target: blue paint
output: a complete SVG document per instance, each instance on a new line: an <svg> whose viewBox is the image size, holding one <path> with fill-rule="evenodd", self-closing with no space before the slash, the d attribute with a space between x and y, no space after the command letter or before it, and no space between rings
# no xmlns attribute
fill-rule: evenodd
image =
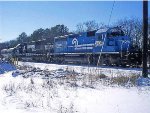
<svg viewBox="0 0 150 113"><path fill-rule="evenodd" d="M117 27L113 28L105 29L101 29L96 31L90 32L86 32L79 34L70 35L63 37L59 37L55 38L54 51L56 53L84 53L88 52L92 53L107 52L121 52L130 50L132 45L131 46L131 42L130 37L124 35L121 29ZM118 34L114 34L116 33L116 30Z"/></svg>
<svg viewBox="0 0 150 113"><path fill-rule="evenodd" d="M13 65L7 62L1 62L0 60L0 74L2 74L6 72L16 70L16 67Z"/></svg>

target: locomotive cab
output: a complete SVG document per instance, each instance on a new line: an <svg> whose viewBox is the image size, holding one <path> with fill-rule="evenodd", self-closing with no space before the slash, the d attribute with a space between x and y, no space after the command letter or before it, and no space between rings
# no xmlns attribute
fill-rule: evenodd
<svg viewBox="0 0 150 113"><path fill-rule="evenodd" d="M123 31L118 27L114 27L114 28L109 29L107 33L108 43L108 45L111 45L111 41L114 40L114 44L116 47L116 51L125 52L130 50L131 46L131 42L130 37L126 36L125 35Z"/></svg>
<svg viewBox="0 0 150 113"><path fill-rule="evenodd" d="M96 33L96 35L97 39L95 43L96 47L95 51L108 52L114 52L123 51L127 51L129 50L131 45L130 46L131 42L130 44L130 38L124 35L124 32L118 27L114 27L112 28L106 29L108 28L98 30Z"/></svg>

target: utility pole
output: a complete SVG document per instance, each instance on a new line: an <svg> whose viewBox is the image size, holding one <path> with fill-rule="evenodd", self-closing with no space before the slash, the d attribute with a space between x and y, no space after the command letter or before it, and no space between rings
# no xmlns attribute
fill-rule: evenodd
<svg viewBox="0 0 150 113"><path fill-rule="evenodd" d="M142 75L144 78L148 77L147 60L148 47L147 44L148 46L147 40L148 42L147 38L148 40L148 1L147 0L143 0L143 44L142 59L143 63L142 66L143 64Z"/></svg>

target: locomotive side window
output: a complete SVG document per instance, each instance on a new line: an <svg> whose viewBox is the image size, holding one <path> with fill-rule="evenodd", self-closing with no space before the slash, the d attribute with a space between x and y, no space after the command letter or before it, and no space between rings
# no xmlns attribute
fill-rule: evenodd
<svg viewBox="0 0 150 113"><path fill-rule="evenodd" d="M87 37L95 36L96 30L92 31L87 32Z"/></svg>

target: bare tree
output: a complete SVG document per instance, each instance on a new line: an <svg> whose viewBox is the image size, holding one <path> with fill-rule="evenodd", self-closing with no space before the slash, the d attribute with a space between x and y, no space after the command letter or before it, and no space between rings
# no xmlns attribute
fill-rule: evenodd
<svg viewBox="0 0 150 113"><path fill-rule="evenodd" d="M85 28L83 23L80 23L76 25L77 31L79 33L87 31L86 30L86 28Z"/></svg>
<svg viewBox="0 0 150 113"><path fill-rule="evenodd" d="M76 25L77 31L76 29L77 33L79 33L89 31L96 30L100 28L106 27L107 26L102 23L98 23L93 20L89 21L88 21L81 23L80 23Z"/></svg>
<svg viewBox="0 0 150 113"><path fill-rule="evenodd" d="M134 46L137 46L141 48L142 46L142 42L141 44L142 40L142 21L138 19L134 18L130 19L123 19L118 21L115 25L116 27L116 25L121 27L125 34L126 35L132 38L131 39L131 40Z"/></svg>
<svg viewBox="0 0 150 113"><path fill-rule="evenodd" d="M99 28L99 24L97 23L93 20L92 21L88 21L84 23L85 27L86 27L86 31L91 31Z"/></svg>

